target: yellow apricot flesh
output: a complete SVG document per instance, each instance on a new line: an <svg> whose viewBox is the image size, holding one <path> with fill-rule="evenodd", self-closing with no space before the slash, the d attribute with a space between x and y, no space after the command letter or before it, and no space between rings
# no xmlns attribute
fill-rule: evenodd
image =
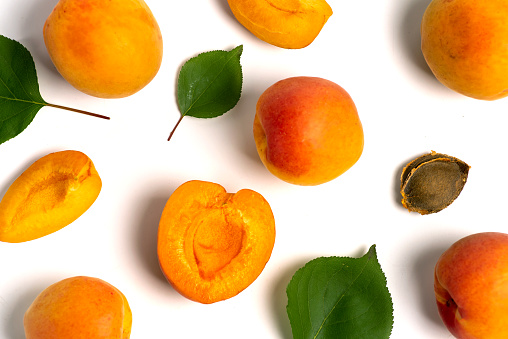
<svg viewBox="0 0 508 339"><path fill-rule="evenodd" d="M57 231L73 222L85 212L96 200L102 187L102 183L93 163L89 157L82 152L67 150L46 155L35 162L22 173L11 185L0 202L0 241L16 243L33 240Z"/></svg>
<svg viewBox="0 0 508 339"><path fill-rule="evenodd" d="M60 281L50 286L40 293L29 307L24 316L25 339L126 339L130 337L132 322L132 313L127 300L121 291L110 284L100 279L91 277L77 276Z"/></svg>
<svg viewBox="0 0 508 339"><path fill-rule="evenodd" d="M306 47L314 41L333 12L331 8L325 0L228 0L231 11L239 22L252 33L260 39L266 42L279 47L291 49L297 49Z"/></svg>
<svg viewBox="0 0 508 339"><path fill-rule="evenodd" d="M183 184L170 196L161 216L158 234L158 257L161 268L168 281L180 294L193 301L208 304L231 298L245 289L260 275L271 255L275 239L275 221L269 204L259 193L245 188L234 194L227 193L221 185L215 183L193 180Z"/></svg>
<svg viewBox="0 0 508 339"><path fill-rule="evenodd" d="M78 0L60 0L47 19L43 29L44 40L51 59L59 72L69 83L79 90L90 95L102 98L120 98L134 94L147 85L157 74L162 61L163 46L161 32L157 22L149 8L143 0Z"/></svg>

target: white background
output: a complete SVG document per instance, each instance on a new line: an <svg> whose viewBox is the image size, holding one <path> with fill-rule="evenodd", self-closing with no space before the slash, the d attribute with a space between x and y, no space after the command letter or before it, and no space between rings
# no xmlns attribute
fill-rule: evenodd
<svg viewBox="0 0 508 339"><path fill-rule="evenodd" d="M0 339L24 339L22 320L24 312L39 292L51 284L74 275L96 276L116 286L127 296L133 312L132 338L292 338L285 307L288 300L284 291L294 272L308 261L319 256L362 256L371 245L376 243L379 261L386 275L394 304L393 339L451 338L437 315L433 293L433 268L440 253L464 235L484 231L506 231L506 194L508 183L505 178L508 113L508 99L489 102L470 99L445 88L432 76L420 52L419 23L429 0L329 1L334 13L312 45L300 50L284 50L260 41L240 25L232 15L225 0L147 1L160 25L164 40L164 59L158 75L146 88L129 98L109 100L90 97L74 89L57 73L43 44L42 25L58 0L1 0L0 5L0 34L24 43L34 57L44 100L111 116L110 122L45 106L22 134L0 146L0 197L15 178L35 160L51 152L69 149L81 150L93 160L104 185L97 201L82 217L64 229L37 240L18 244L0 243ZM272 257L258 279L237 297L211 305L204 305L187 300L174 291L160 272L156 254L156 235L159 218L166 200L179 185L193 178L221 183L230 193L246 187L261 193L270 203L275 216L277 235ZM347 90L357 105L365 135L365 147L361 159L349 171L333 181L316 187L302 187L285 183L268 172L258 158L251 130L257 99L264 90L278 80L297 75L319 76L334 81ZM169 143L166 139L179 117L175 96L175 83L180 66L189 58L201 52L217 49L229 50L243 43L242 62L244 74L243 94L237 106L222 117L209 120L185 118ZM458 199L450 207L436 214L424 216L406 211L400 204L399 179L402 167L410 160L432 150L455 156L471 165L468 182Z"/></svg>

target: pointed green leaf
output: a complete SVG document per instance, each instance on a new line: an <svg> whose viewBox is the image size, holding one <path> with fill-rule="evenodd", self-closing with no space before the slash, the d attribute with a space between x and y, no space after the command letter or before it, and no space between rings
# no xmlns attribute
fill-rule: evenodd
<svg viewBox="0 0 508 339"><path fill-rule="evenodd" d="M30 53L23 45L16 41L0 35L0 144L16 136L25 130L42 107L47 106L75 112L100 118L109 119L109 117L81 110L48 103L43 99L39 91L39 85L34 61Z"/></svg>
<svg viewBox="0 0 508 339"><path fill-rule="evenodd" d="M202 53L197 56L190 59L184 64L179 74L177 89L177 96L179 109L182 116L192 116L198 118L213 118L221 115L232 109L240 99L243 79L240 58L244 47L241 45L230 51L213 51Z"/></svg>
<svg viewBox="0 0 508 339"><path fill-rule="evenodd" d="M0 35L0 144L16 136L24 130L32 121L39 110L47 104L40 95L35 65L31 55L25 47L16 41L10 39Z"/></svg>
<svg viewBox="0 0 508 339"><path fill-rule="evenodd" d="M393 306L385 276L377 259L375 244L362 258L335 257L321 257L308 262L305 266L297 271L288 285L287 290L288 301L287 310L294 338L302 339L313 338L382 339L389 338L393 325Z"/></svg>

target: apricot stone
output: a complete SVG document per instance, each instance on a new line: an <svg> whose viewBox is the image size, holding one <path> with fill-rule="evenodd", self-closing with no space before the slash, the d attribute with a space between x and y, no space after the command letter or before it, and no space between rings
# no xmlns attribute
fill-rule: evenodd
<svg viewBox="0 0 508 339"><path fill-rule="evenodd" d="M181 294L191 300L206 304L218 302L235 296L254 282L263 270L271 255L275 239L275 223L271 208L266 200L257 192L247 189L243 189L234 194L228 193L220 184L194 180L185 183L178 187L168 200L161 216L158 233L158 244L157 249L160 266L169 283Z"/></svg>
<svg viewBox="0 0 508 339"><path fill-rule="evenodd" d="M162 61L163 47L161 31L151 11L143 0L108 0L60 0L47 19L43 31L45 44L52 60L60 74L72 85L79 90L90 95L102 98L120 98L134 94L147 85L157 74Z"/></svg>
<svg viewBox="0 0 508 339"><path fill-rule="evenodd" d="M277 177L292 184L303 185L318 185L333 180L345 172L357 162L363 152L364 138L362 126L353 100L343 88L329 80L313 77L294 77L279 81L264 91L257 102L253 131L257 150L261 160L268 170Z"/></svg>
<svg viewBox="0 0 508 339"><path fill-rule="evenodd" d="M296 49L305 47L312 43L318 35L329 18L332 14L332 9L325 0L228 0L229 5L233 14L240 23L252 33L260 39L266 42L279 47L291 49Z"/></svg>
<svg viewBox="0 0 508 339"><path fill-rule="evenodd" d="M117 288L100 279L91 277L78 276L65 279L48 287L37 296L24 315L24 326L26 339L128 339L131 333L132 315L127 299Z"/></svg>
<svg viewBox="0 0 508 339"><path fill-rule="evenodd" d="M421 48L428 65L438 80L451 89L466 96L483 100L495 100L508 96L508 29L508 7L505 0L433 0L426 9L421 25Z"/></svg>
<svg viewBox="0 0 508 339"><path fill-rule="evenodd" d="M83 214L96 201L102 186L102 182L91 159L82 152L69 150L49 154L39 159L26 169L11 185L0 202L0 241L18 243L36 239L57 231L73 222Z"/></svg>
<svg viewBox="0 0 508 339"><path fill-rule="evenodd" d="M449 330L458 339L497 339L508 338L507 318L508 314L508 234L496 232L485 232L469 235L459 240L450 246L441 256L436 263L434 281L435 295L440 316Z"/></svg>

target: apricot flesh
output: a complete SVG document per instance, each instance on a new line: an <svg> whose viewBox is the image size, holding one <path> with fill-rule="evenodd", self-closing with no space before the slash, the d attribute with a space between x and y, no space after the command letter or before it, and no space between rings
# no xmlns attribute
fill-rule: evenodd
<svg viewBox="0 0 508 339"><path fill-rule="evenodd" d="M126 339L130 337L132 322L132 313L128 301L121 291L99 278L80 276L65 279L50 286L40 293L29 307L24 316L24 326L26 339Z"/></svg>
<svg viewBox="0 0 508 339"><path fill-rule="evenodd" d="M508 42L508 7L505 0L433 0L426 9L421 24L421 48L428 65L438 80L447 87L463 95L477 99L486 100L495 100L508 96L508 50L506 46Z"/></svg>
<svg viewBox="0 0 508 339"><path fill-rule="evenodd" d="M494 339L508 338L507 316L508 312L508 234L496 232L485 232L469 235L459 240L450 246L441 256L436 263L434 279L435 295L439 313L445 325L456 338L463 339Z"/></svg>
<svg viewBox="0 0 508 339"><path fill-rule="evenodd" d="M161 216L158 233L158 257L161 268L168 281L180 294L193 301L208 304L231 298L245 289L260 275L271 255L275 239L275 223L271 209L267 201L257 192L247 189L243 189L234 194L228 192L219 184L195 180L181 184L169 198Z"/></svg>
<svg viewBox="0 0 508 339"><path fill-rule="evenodd" d="M0 202L0 241L16 243L37 239L57 231L73 222L83 214L96 201L102 186L102 182L91 159L83 152L68 150L49 154L39 159L26 169L11 185Z"/></svg>
<svg viewBox="0 0 508 339"><path fill-rule="evenodd" d="M325 0L228 0L231 11L239 22L252 33L260 39L266 42L279 47L291 49L297 49L306 47L313 42L318 35L329 18L333 13L331 8Z"/></svg>
<svg viewBox="0 0 508 339"><path fill-rule="evenodd" d="M300 185L318 185L333 180L345 172L357 162L363 152L364 138L361 122L355 105L352 99L344 89L332 81L315 77L294 77L279 81L265 90L260 97L257 103L253 129L254 138L260 159L267 169L278 178L290 183Z"/></svg>
<svg viewBox="0 0 508 339"><path fill-rule="evenodd" d="M157 74L162 61L163 47L161 31L150 9L143 0L108 0L60 0L46 20L43 31L44 39L50 57L60 74L72 85L79 90L90 95L102 98L119 98L129 96L137 92L147 85Z"/></svg>

